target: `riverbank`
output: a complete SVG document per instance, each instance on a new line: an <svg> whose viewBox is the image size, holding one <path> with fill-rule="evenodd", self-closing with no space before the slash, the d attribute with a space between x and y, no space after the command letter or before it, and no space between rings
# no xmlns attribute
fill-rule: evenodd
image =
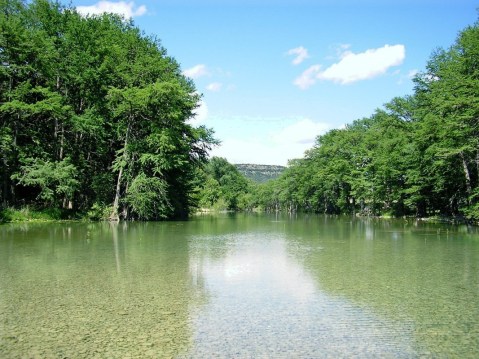
<svg viewBox="0 0 479 359"><path fill-rule="evenodd" d="M81 220L82 218L79 214L69 210L55 208L51 208L39 210L31 208L28 206L19 209L11 208L7 208L0 211L0 224L4 223L21 222L49 222L54 221L77 220Z"/></svg>
<svg viewBox="0 0 479 359"><path fill-rule="evenodd" d="M0 224L19 222L44 222L67 221L108 221L108 216L104 216L106 212L100 214L92 210L87 213L81 213L66 209L51 208L38 210L27 206L19 209L13 208L7 208L0 211ZM444 216L416 217L412 216L396 217L389 215L384 215L376 216L356 214L357 218L395 219L399 219L403 218L406 221L419 221L431 223L454 224L465 224L479 226L479 220L469 219L463 216ZM228 210L221 207L219 208L198 208L192 215L197 215L223 213L233 213L239 211ZM251 211L257 213L266 212L258 209L254 209Z"/></svg>
<svg viewBox="0 0 479 359"><path fill-rule="evenodd" d="M419 221L431 223L450 224L458 224L479 225L479 220L467 218L463 216L438 216L422 217L410 216L396 217L388 215L381 215L379 216L372 216L373 218L386 219L397 219L402 218L406 221ZM372 217L368 216L356 215L359 217Z"/></svg>

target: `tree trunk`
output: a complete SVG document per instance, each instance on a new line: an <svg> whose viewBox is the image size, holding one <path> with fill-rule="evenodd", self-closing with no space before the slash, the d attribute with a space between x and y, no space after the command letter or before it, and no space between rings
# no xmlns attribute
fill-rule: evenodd
<svg viewBox="0 0 479 359"><path fill-rule="evenodd" d="M472 193L471 180L471 178L470 173L468 168L466 159L463 152L460 152L460 156L462 161L463 168L466 182L467 200L468 204L470 204L470 197Z"/></svg>
<svg viewBox="0 0 479 359"><path fill-rule="evenodd" d="M123 171L123 167L120 167L120 169L118 175L116 187L115 196L113 204L113 209L112 214L111 214L109 219L112 220L117 221L119 220L119 216L118 211L120 197L121 183Z"/></svg>
<svg viewBox="0 0 479 359"><path fill-rule="evenodd" d="M127 219L129 219L128 206L124 205L121 211L121 214L122 218ZM128 180L125 186L125 193L128 193L129 184Z"/></svg>
<svg viewBox="0 0 479 359"><path fill-rule="evenodd" d="M62 160L63 159L63 155L64 149L63 151L64 145L64 126L62 122L60 126L58 119L55 118L54 131L54 138L56 143L60 135L60 147L58 151L58 160Z"/></svg>
<svg viewBox="0 0 479 359"><path fill-rule="evenodd" d="M61 126L61 130L59 130L59 122L57 118L55 118L54 121L54 136L55 142L57 141L59 133L60 133L60 148L58 154L58 159L61 161L63 158L64 135L64 126L62 122ZM57 75L56 80L56 88L58 92L60 89L60 77L61 76Z"/></svg>
<svg viewBox="0 0 479 359"><path fill-rule="evenodd" d="M479 148L476 152L476 186L479 186Z"/></svg>
<svg viewBox="0 0 479 359"><path fill-rule="evenodd" d="M17 114L17 120L14 124L14 133L12 146L13 154L13 160L11 164L12 169L18 167L19 158L17 144L18 132L19 132L18 128L18 124L20 121L20 114ZM15 181L9 181L10 183L10 192L9 190L10 197L10 201L11 205L16 203L16 186L14 182Z"/></svg>
<svg viewBox="0 0 479 359"><path fill-rule="evenodd" d="M114 200L113 205L113 209L109 219L114 221L118 221L119 219L119 203L121 195L121 187L123 172L123 166L121 166L118 174ZM127 158L127 150L128 140L130 129L130 124L128 124L128 125L125 138L123 155L122 155L126 162Z"/></svg>
<svg viewBox="0 0 479 359"><path fill-rule="evenodd" d="M3 157L3 167L2 192L2 204L3 208L6 208L8 204L8 197L9 177L7 173L8 165L6 154L4 152Z"/></svg>
<svg viewBox="0 0 479 359"><path fill-rule="evenodd" d="M61 161L63 159L64 145L64 125L62 122L61 127L60 136L60 145L59 160Z"/></svg>

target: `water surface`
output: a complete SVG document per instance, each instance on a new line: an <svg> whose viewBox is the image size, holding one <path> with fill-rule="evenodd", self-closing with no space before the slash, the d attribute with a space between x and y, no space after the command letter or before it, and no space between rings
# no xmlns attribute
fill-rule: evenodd
<svg viewBox="0 0 479 359"><path fill-rule="evenodd" d="M337 357L479 357L479 235L476 229L465 226L448 226L400 220L394 221L317 216L220 215L198 217L186 222L152 223L111 223L15 224L0 226L0 358L81 358L176 357L180 358Z"/></svg>

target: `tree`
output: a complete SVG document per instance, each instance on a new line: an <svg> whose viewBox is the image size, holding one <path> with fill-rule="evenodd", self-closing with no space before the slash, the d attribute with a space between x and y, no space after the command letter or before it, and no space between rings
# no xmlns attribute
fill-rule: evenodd
<svg viewBox="0 0 479 359"><path fill-rule="evenodd" d="M213 157L209 161L204 170L204 175L205 181L200 194L200 203L207 207L213 207L220 203L224 203L225 209L234 210L247 209L244 207L251 207L251 198L247 199L247 195L250 191L250 185L247 179L239 172L235 166L229 163L225 158Z"/></svg>
<svg viewBox="0 0 479 359"><path fill-rule="evenodd" d="M419 124L421 134L426 138L423 144L424 152L430 162L431 174L434 179L432 184L433 190L440 201L438 205L449 213L456 214L460 211L468 212L468 208L474 207L478 200L477 192L479 173L479 69L478 61L479 57L479 28L477 22L460 33L454 45L448 50L439 49L434 52L427 65L426 71L416 78L416 92L420 99L421 120Z"/></svg>
<svg viewBox="0 0 479 359"><path fill-rule="evenodd" d="M39 206L71 207L84 212L93 206L100 208L112 207L111 219L128 218L156 219L186 216L195 205L193 191L197 170L205 164L210 147L216 143L212 130L203 127L193 127L188 122L199 103L200 97L192 81L183 75L177 62L169 56L157 38L144 36L132 22L111 14L83 17L73 9L48 0L19 1L13 0L0 2L0 128L2 199L3 207L28 203ZM64 184L62 175L69 171L74 183Z"/></svg>
<svg viewBox="0 0 479 359"><path fill-rule="evenodd" d="M67 158L57 162L42 161L31 159L27 160L25 165L21 166L20 171L11 177L17 180L20 185L37 187L39 191L37 198L42 201L48 206L53 206L61 200L64 208L71 208L71 201L76 190L79 184L77 171L74 165L70 163L70 159Z"/></svg>
<svg viewBox="0 0 479 359"><path fill-rule="evenodd" d="M307 152L305 158L290 163L289 167L278 180L261 189L262 201L267 207L274 203L277 208L289 208L293 202L301 209L327 213L352 213L357 211L377 215L389 214L396 215L465 215L471 218L479 218L479 27L477 22L460 33L455 43L448 50L438 49L432 54L425 71L415 78L416 87L413 95L394 99L369 117L354 122L343 129L331 131L317 138L315 146Z"/></svg>

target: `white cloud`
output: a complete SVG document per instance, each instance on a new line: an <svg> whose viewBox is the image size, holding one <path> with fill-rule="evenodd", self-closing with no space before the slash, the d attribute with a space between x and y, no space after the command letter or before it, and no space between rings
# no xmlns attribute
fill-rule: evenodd
<svg viewBox="0 0 479 359"><path fill-rule="evenodd" d="M225 157L230 162L236 164L241 163L264 164L286 165L288 159L291 158L291 154L285 149L279 152L277 148L274 148L257 138L247 139L229 137L227 138L221 138L221 145L214 148L211 152L211 156Z"/></svg>
<svg viewBox="0 0 479 359"><path fill-rule="evenodd" d="M314 85L317 80L317 76L320 72L321 66L319 65L313 65L303 72L299 77L294 80L294 84L300 88L301 89L306 89L313 85Z"/></svg>
<svg viewBox="0 0 479 359"><path fill-rule="evenodd" d="M207 69L206 65L203 64L199 64L183 71L183 75L184 75L193 79L208 75L209 73L208 69Z"/></svg>
<svg viewBox="0 0 479 359"><path fill-rule="evenodd" d="M239 129L236 134L221 138L222 142L220 146L213 149L210 155L228 158L231 163L245 163L260 164L287 165L288 160L303 157L306 150L311 149L315 142L316 136L324 133L332 127L329 124L316 122L303 118L287 125L278 126L274 131L265 132L261 128L260 124L256 125L252 120L245 121L237 120L243 122L235 125L242 127L255 128L255 131L251 131L242 133ZM270 127L273 124L272 119L268 120L269 125L262 128Z"/></svg>
<svg viewBox="0 0 479 359"><path fill-rule="evenodd" d="M234 250L229 251L222 260L221 263L211 257L207 257L201 259L201 265L192 261L190 267L193 273L197 273L197 269L200 265L205 276L212 279L216 282L221 281L227 285L229 284L238 287L238 283L244 282L254 286L264 286L266 282L269 290L281 292L285 296L289 296L299 303L308 302L317 293L317 287L314 281L304 268L295 261L291 259L289 248L285 243L289 243L282 238L278 238L269 242L269 247L268 255L264 256L260 250L262 247L261 243L253 244L246 249L242 247L242 251ZM230 243L232 248L242 245L240 240L239 243Z"/></svg>
<svg viewBox="0 0 479 359"><path fill-rule="evenodd" d="M206 86L206 89L213 92L217 92L221 90L223 85L222 83L217 82L213 82Z"/></svg>
<svg viewBox="0 0 479 359"><path fill-rule="evenodd" d="M302 46L299 47L291 49L286 53L289 55L296 55L296 57L292 60L292 64L297 65L301 64L305 59L309 58L308 50Z"/></svg>
<svg viewBox="0 0 479 359"><path fill-rule="evenodd" d="M386 46L376 49L370 49L362 53L355 54L349 51L345 52L338 63L332 65L324 71L318 74L318 79L329 80L343 84L346 84L358 81L372 78L385 73L390 67L400 65L403 61L405 57L405 47L402 45Z"/></svg>
<svg viewBox="0 0 479 359"><path fill-rule="evenodd" d="M347 84L362 80L370 79L383 74L391 67L401 65L405 58L405 49L404 45L387 45L376 49L369 49L364 52L356 54L347 50L340 55L340 61L330 66L323 71L320 70L320 65L314 65L300 75L293 83L302 89L306 89L312 85L318 80L322 80L331 81L342 84Z"/></svg>
<svg viewBox="0 0 479 359"><path fill-rule="evenodd" d="M208 117L208 107L205 101L201 100L199 104L199 107L195 109L193 118L190 119L189 122L192 126L198 126L205 123Z"/></svg>
<svg viewBox="0 0 479 359"><path fill-rule="evenodd" d="M88 6L77 6L76 8L79 13L84 16L91 15L98 15L104 13L113 13L121 15L125 17L125 18L129 18L143 15L148 11L145 5L135 7L135 2L131 1L129 2L121 1L117 2L109 1L100 1L94 5Z"/></svg>
<svg viewBox="0 0 479 359"><path fill-rule="evenodd" d="M274 141L280 145L298 144L303 145L307 145L310 147L312 147L314 143L317 136L326 132L330 127L327 123L315 122L306 118L285 127L273 136Z"/></svg>

